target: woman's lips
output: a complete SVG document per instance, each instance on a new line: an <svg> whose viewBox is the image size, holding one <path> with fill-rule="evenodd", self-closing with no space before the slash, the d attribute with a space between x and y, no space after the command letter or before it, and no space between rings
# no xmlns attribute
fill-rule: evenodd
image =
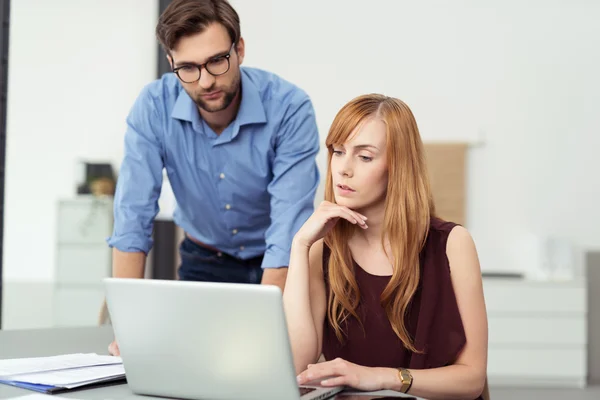
<svg viewBox="0 0 600 400"><path fill-rule="evenodd" d="M344 195L346 194L350 194L355 192L355 190L348 186L347 185L337 184L336 187L337 188L339 193Z"/></svg>

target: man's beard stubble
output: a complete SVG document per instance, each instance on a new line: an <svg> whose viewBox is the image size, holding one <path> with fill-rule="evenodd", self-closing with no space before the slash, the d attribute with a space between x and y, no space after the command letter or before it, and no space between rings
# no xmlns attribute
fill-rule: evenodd
<svg viewBox="0 0 600 400"><path fill-rule="evenodd" d="M216 112L221 111L229 107L240 89L240 76L238 75L234 80L230 86L220 89L224 95L220 103L216 104L208 102L202 99L201 94L195 94L195 96L191 96L194 100L198 107L208 112ZM209 93L215 90L215 89L219 90L215 85L207 90L203 90L202 94Z"/></svg>

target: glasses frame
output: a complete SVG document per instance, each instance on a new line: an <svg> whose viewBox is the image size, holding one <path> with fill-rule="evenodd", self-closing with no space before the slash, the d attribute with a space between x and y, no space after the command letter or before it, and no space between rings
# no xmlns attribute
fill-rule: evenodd
<svg viewBox="0 0 600 400"><path fill-rule="evenodd" d="M232 43L232 44L228 53L224 55L215 57L202 64L188 64L177 67L172 69L172 72L175 73L180 80L185 83L194 83L199 81L201 77L202 69L205 69L210 75L215 76L220 76L226 74L230 69L230 61L231 53L233 50L236 43ZM227 68L224 72L217 74L212 73L206 66L213 61L224 57L227 61ZM179 69L186 67L190 67L192 66L198 68L198 79L191 81L187 81L183 80L179 74ZM173 59L173 65L175 62Z"/></svg>

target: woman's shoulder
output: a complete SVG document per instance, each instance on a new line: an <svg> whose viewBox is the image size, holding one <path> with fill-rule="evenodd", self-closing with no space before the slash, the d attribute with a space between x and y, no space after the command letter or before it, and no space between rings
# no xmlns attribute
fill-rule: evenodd
<svg viewBox="0 0 600 400"><path fill-rule="evenodd" d="M467 229L461 225L455 222L446 220L437 216L431 218L430 227L427 236L425 244L421 252L422 260L427 264L432 262L437 266L442 265L449 269L450 267L448 258L459 249L472 242L471 236Z"/></svg>
<svg viewBox="0 0 600 400"><path fill-rule="evenodd" d="M436 232L443 233L449 235L452 230L456 227L461 225L455 222L447 220L437 216L432 216L430 219L430 232Z"/></svg>
<svg viewBox="0 0 600 400"><path fill-rule="evenodd" d="M461 264L465 257L470 258L476 253L474 241L470 233L466 228L459 224L436 217L432 217L430 228L425 244L421 252L421 261L426 269L444 270L450 272L457 268L461 268Z"/></svg>
<svg viewBox="0 0 600 400"><path fill-rule="evenodd" d="M439 242L446 247L456 247L468 242L472 242L473 240L468 230L460 224L452 221L445 220L436 216L431 218L429 234L428 235L428 239L432 239Z"/></svg>
<svg viewBox="0 0 600 400"><path fill-rule="evenodd" d="M430 220L430 224L423 250L423 252L434 251L436 253L445 248L449 237L451 233L455 228L460 227L460 225L454 222L446 220L436 216L432 216Z"/></svg>

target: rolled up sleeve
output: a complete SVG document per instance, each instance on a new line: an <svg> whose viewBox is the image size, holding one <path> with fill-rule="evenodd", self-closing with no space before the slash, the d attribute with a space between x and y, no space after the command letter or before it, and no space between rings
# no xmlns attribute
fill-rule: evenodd
<svg viewBox="0 0 600 400"><path fill-rule="evenodd" d="M314 198L319 182L319 173L316 161L316 156L319 150L319 138L313 105L306 95L294 106L290 106L277 137L276 150L273 165L273 177L268 187L268 191L271 197L271 223L265 234L266 250L262 265L263 268L271 268L286 267L289 263L291 243L295 234L314 211Z"/></svg>
<svg viewBox="0 0 600 400"><path fill-rule="evenodd" d="M124 139L124 158L120 168L114 202L114 222L113 235L106 240L109 246L125 252L143 252L147 254L153 246L152 235L153 222L158 212L158 200L162 184L162 172L164 164L163 153L160 137L161 124L152 95L145 88L135 102L127 118L127 127Z"/></svg>

